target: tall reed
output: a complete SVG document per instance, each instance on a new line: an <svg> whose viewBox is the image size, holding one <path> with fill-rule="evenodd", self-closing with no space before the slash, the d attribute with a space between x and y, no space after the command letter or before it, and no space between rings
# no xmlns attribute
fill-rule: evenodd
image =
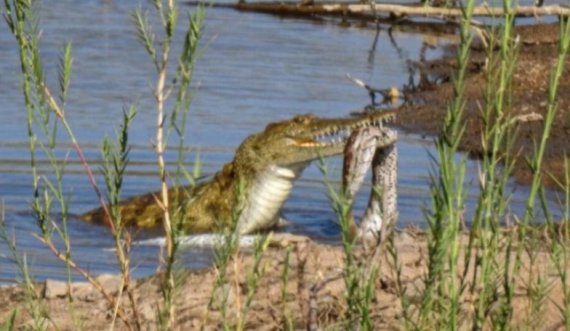
<svg viewBox="0 0 570 331"><path fill-rule="evenodd" d="M93 172L86 159L66 116L65 106L70 83L72 64L71 44L66 44L63 48L58 74L59 90L57 99L46 84L40 51L40 35L36 15L35 0L13 1L5 0L6 13L5 19L10 30L15 37L19 47L21 69L23 77L23 92L27 112L29 145L32 174L33 200L32 206L41 234L39 238L57 258L65 262L68 269L68 281L71 282L71 268L82 275L98 289L113 306L117 305L116 299L110 296L96 279L87 271L75 263L72 257L71 241L67 231L67 225L69 205L69 197L64 193L63 182L67 157L61 161L57 158L58 142L58 128L62 126L85 170L86 174L100 201L113 232L115 231L104 197L96 183ZM41 176L37 169L36 160L40 152L48 158L54 176ZM54 201L58 204L61 220L61 226L51 218ZM118 316L130 329L133 325L121 306L117 311ZM57 233L64 244L63 249L58 248L54 241L53 233ZM126 256L122 250L117 250L117 257L121 265L125 264ZM129 274L124 274L126 280ZM134 326L138 326L137 320Z"/></svg>
<svg viewBox="0 0 570 331"><path fill-rule="evenodd" d="M481 109L482 127L482 158L479 176L479 196L463 257L463 270L459 259L462 216L465 209L463 195L465 191L463 161L455 162L453 158L462 135L462 114L465 103L463 95L466 82L464 73L467 63L471 38L468 34L470 21L470 5L466 5L460 34L461 38L457 59L458 69L454 81L454 95L441 132L436 141L437 156L432 177L432 208L429 214L428 271L417 320L407 325L412 328L427 329L456 329L468 326L475 330L483 329L489 324L500 329L507 329L513 326L514 289L524 283L527 301L526 312L522 321L527 328L535 329L541 325L542 312L550 286L546 274L535 272L541 242L528 235L530 219L535 218L535 200L540 197L544 215L549 219L551 214L545 201L542 183L541 165L546 144L556 109L555 103L557 86L567 53L568 29L564 20L561 25L561 38L557 65L550 80L548 108L542 137L534 155L530 161L533 177L524 217L516 233L509 231L505 232L500 229L508 220L507 208L510 196L506 189L506 184L518 156L514 146L517 135L517 127L522 119L511 115L511 98L512 84L519 44L512 30L514 18L511 1L505 0L503 6L506 14L501 18L500 33L492 32L488 44L485 73L486 83L484 91L485 101ZM552 257L563 286L566 291L565 247L559 238L552 247ZM465 316L460 304L466 293L476 300L472 318L460 320L458 316ZM403 309L410 311L405 300L401 300ZM521 275L524 257L526 273Z"/></svg>
<svg viewBox="0 0 570 331"><path fill-rule="evenodd" d="M12 238L6 229L5 224L4 205L2 201L0 217L0 240L4 241L8 247L12 261L16 264L19 274L21 282L21 285L24 291L25 305L26 310L32 319L32 327L37 330L42 330L48 327L47 308L44 301L38 296L36 287L34 283L33 278L27 265L25 257L20 255L17 248L15 238ZM4 329L9 330L15 329L15 320L18 314L18 309L14 309L10 319L0 326L0 330Z"/></svg>
<svg viewBox="0 0 570 331"><path fill-rule="evenodd" d="M174 293L176 286L174 270L177 250L177 238L180 234L184 215L184 204L176 198L169 197L169 175L165 165L165 152L167 147L169 132L175 131L179 141L178 147L177 168L174 176L174 184L181 185L182 179L189 173L184 170L184 158L183 150L188 109L190 104L190 84L195 63L198 53L198 44L202 31L204 16L204 7L200 5L193 15L188 15L182 49L176 63L174 72L170 73L169 68L172 64L172 58L171 49L175 34L178 21L179 11L176 1L153 0L154 12L160 21L161 36L157 42L155 33L149 22L148 13L140 8L133 13L133 22L137 31L137 35L141 43L145 48L156 70L157 80L153 92L156 104L156 132L154 146L159 170L160 188L160 201L163 211L163 223L166 240L165 274L163 288L164 306L160 315L161 328L168 329L175 327ZM167 101L173 91L176 98L171 110L167 111Z"/></svg>
<svg viewBox="0 0 570 331"><path fill-rule="evenodd" d="M516 284L520 282L524 254L526 253L532 265L527 269L529 279L527 289L527 294L531 301L533 313L527 322L532 328L532 315L540 316L539 309L546 296L546 285L543 280L544 275L533 275L533 265L536 258L536 253L538 246L536 242L528 241L529 226L536 215L535 209L537 200L542 201L541 207L548 221L551 217L548 206L544 201L543 173L542 166L546 147L558 108L557 97L560 81L568 55L570 44L570 24L568 18L562 18L560 24L560 38L556 65L551 72L548 89L547 109L544 119L543 131L538 146L535 145L534 153L529 162L532 178L529 195L526 204L526 211L518 229L518 244L515 251L512 274L512 283L507 292L509 298L513 298ZM555 244L552 248L555 253L557 249ZM559 271L561 277L565 274Z"/></svg>
<svg viewBox="0 0 570 331"><path fill-rule="evenodd" d="M482 329L486 319L491 318L496 325L506 326L510 300L501 299L501 290L510 286L509 268L510 250L506 250L501 230L502 223L505 218L510 195L506 190L507 181L512 172L516 157L513 146L516 138L516 130L517 122L511 114L511 97L513 73L517 59L518 45L512 30L514 17L510 12L511 2L507 0L502 3L506 14L499 19L493 17L493 29L490 33L486 53L484 103L481 111L483 124L482 137L482 159L478 177L479 195L469 235L469 241L464 255L465 263L462 278L462 287L466 287L471 296L478 295L472 326L475 330ZM497 313L491 307L498 304L500 308ZM502 250L508 255L503 257L503 264L500 257ZM466 277L471 270L471 279ZM471 263L472 255L476 259ZM506 238L509 243L513 238ZM498 44L498 51L494 46Z"/></svg>
<svg viewBox="0 0 570 331"><path fill-rule="evenodd" d="M344 328L353 329L373 330L374 326L372 318L371 304L377 281L380 266L376 254L362 254L356 238L352 215L352 206L343 189L338 189L333 186L329 178L329 173L327 165L321 157L318 165L319 169L324 176L324 182L326 186L331 205L337 217L337 221L340 227L341 242L344 254L343 275L345 290L345 296L347 308L344 314L342 324Z"/></svg>
<svg viewBox="0 0 570 331"><path fill-rule="evenodd" d="M93 172L85 157L66 116L65 106L71 78L72 60L72 44L64 45L58 72L59 88L57 99L46 84L39 50L40 36L35 10L35 0L14 1L5 0L5 21L19 44L24 98L27 111L29 144L34 198L32 206L41 231L41 240L60 259L69 267L69 282L72 268L82 275L104 294L128 328L141 328L130 284L129 248L130 234L123 230L118 206L121 188L128 157L127 129L135 114L134 107L125 113L117 147L109 139L105 139L103 145L104 172L107 191L106 197L97 185ZM158 79L154 94L157 102L157 116L156 149L162 189L162 201L166 220L165 225L168 246L164 292L163 329L173 328L174 318L173 292L175 287L173 271L176 249L176 237L179 233L183 213L174 213L178 217L173 230L167 188L167 171L164 164L164 155L168 138L164 132L166 115L170 116L168 132L175 131L179 139L177 170L175 177L178 184L183 177L192 178L183 168L183 151L187 114L190 102L190 84L203 22L204 8L200 5L195 14L188 17L183 47L172 75L172 83L167 83L170 49L178 17L178 12L175 1L168 1L164 6L162 1L157 0L153 3L164 29L164 35L160 54L155 50L154 35L141 10L134 13L138 35L156 66ZM58 149L57 132L61 125L74 147L78 157L85 169L88 178L98 197L114 237L117 257L133 313L132 319L128 317L117 299L111 297L92 275L73 262L71 241L67 231L68 206L69 197L64 194L63 180L67 158L61 161L55 156ZM40 176L35 161L41 151L50 161L54 176ZM62 218L60 225L52 220L52 205L56 201ZM171 112L166 114L165 103L170 92L175 92L175 101ZM53 233L58 233L64 244L63 250L58 249L53 240ZM181 203L175 206L177 212L180 208Z"/></svg>
<svg viewBox="0 0 570 331"><path fill-rule="evenodd" d="M437 156L433 157L434 166L430 184L432 199L432 206L427 215L429 229L428 256L428 268L423 296L418 318L419 325L429 328L455 330L459 328L459 303L461 289L457 276L457 270L460 246L459 241L460 229L463 222L465 191L465 159L455 160L458 147L464 131L463 114L465 105L466 71L468 64L472 39L471 30L471 20L475 1L468 0L463 9L460 24L460 43L457 53L457 69L453 81L453 97L450 101L441 131L435 141Z"/></svg>
<svg viewBox="0 0 570 331"><path fill-rule="evenodd" d="M569 228L570 222L570 163L568 157L564 156L564 176L563 180L554 179L563 193L562 205L563 215L561 222L557 230L555 226L550 227L551 231L552 242L550 246L550 254L555 271L560 281L562 293L562 303L556 305L562 317L565 330L570 330L570 282L568 270L570 266L570 252L568 248L570 244L569 240L570 236Z"/></svg>

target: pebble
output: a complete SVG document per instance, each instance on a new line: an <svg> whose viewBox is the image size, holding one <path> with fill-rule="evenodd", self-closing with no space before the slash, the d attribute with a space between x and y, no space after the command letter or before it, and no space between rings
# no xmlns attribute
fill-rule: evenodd
<svg viewBox="0 0 570 331"><path fill-rule="evenodd" d="M141 303L139 303L138 307L139 311L138 312L140 317L145 320L148 321L155 321L157 317L158 311L156 305L156 303L148 302Z"/></svg>
<svg viewBox="0 0 570 331"><path fill-rule="evenodd" d="M51 280L49 279L45 281L44 294L44 298L47 299L53 299L65 297L67 294L67 290L68 286L67 282L58 281L56 280Z"/></svg>
<svg viewBox="0 0 570 331"><path fill-rule="evenodd" d="M107 274L103 274L97 277L96 278L96 279L102 286L106 291L108 294L112 295L116 294L120 291L123 284L121 276L117 275Z"/></svg>

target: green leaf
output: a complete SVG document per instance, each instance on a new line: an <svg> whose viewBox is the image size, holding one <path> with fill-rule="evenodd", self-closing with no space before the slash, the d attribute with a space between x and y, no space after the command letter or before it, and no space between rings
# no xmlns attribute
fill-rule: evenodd
<svg viewBox="0 0 570 331"><path fill-rule="evenodd" d="M2 324L0 324L0 331L12 331L16 329L15 324L16 326L16 320L18 313L18 308L14 309L10 315L10 317Z"/></svg>

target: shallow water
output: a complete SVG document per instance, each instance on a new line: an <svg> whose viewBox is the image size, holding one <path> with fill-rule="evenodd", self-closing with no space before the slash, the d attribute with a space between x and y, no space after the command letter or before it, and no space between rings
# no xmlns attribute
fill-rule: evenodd
<svg viewBox="0 0 570 331"><path fill-rule="evenodd" d="M394 48L385 33L381 33L375 53L370 51L375 35L372 29L344 28L331 24L237 12L228 9L210 8L207 12L202 51L194 77L195 89L187 137L190 147L188 155L189 166L199 150L203 174L212 174L231 158L235 148L247 135L260 130L269 122L290 118L296 114L313 113L322 116L343 116L369 102L366 93L345 79L346 72L363 79L377 87L403 86L408 81L406 61L418 59L423 35L395 32L395 38L401 50ZM122 109L132 103L138 105L139 111L129 136L134 145L131 154L131 167L125 182L125 197L157 189L155 156L151 148L155 120L151 92L153 68L146 54L135 38L129 16L136 6L132 0L42 1L41 22L46 73L52 83L56 80L55 70L61 45L68 40L73 42L74 68L67 114L88 158L93 161L98 160L100 142L104 134L113 135L121 116ZM14 40L5 28L0 28L0 157L0 196L3 201L6 226L37 279L66 277L66 270L32 235L38 231L30 210L31 184L25 113L20 86L18 56ZM423 208L429 204L428 180L430 165L428 155L433 148L430 139L402 133L399 143L399 192L400 228L409 224L423 224ZM284 208L282 214L294 224L287 230L330 242L338 241L338 228L334 223L335 216L329 206L321 174L314 165L306 170ZM117 271L110 237L107 229L73 220L68 225L72 240L74 258L84 267L96 273ZM74 152L64 137L60 157L70 156L64 186L72 198L71 213L79 214L97 206L96 197L83 174ZM138 246L133 249L134 275L145 276L156 270L159 248ZM11 261L5 242L0 241L0 284L17 280L17 270ZM212 261L210 249L189 249L183 255L184 264L193 267L203 267ZM515 192L512 209L520 212L527 188L511 186ZM328 161L332 179L339 178L340 157ZM355 210L359 213L366 204L369 187L364 187ZM39 159L41 173L50 174L47 159ZM474 182L476 164L469 161L470 181ZM438 57L442 50L428 50L427 57ZM469 195L469 203L474 203L475 191ZM168 157L172 161L175 155L173 150ZM153 234L142 233L143 238Z"/></svg>

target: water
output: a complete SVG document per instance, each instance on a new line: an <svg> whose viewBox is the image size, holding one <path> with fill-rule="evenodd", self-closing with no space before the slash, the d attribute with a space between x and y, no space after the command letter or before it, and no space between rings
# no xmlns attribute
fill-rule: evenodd
<svg viewBox="0 0 570 331"><path fill-rule="evenodd" d="M408 82L406 61L418 59L423 36L395 31L395 37L402 53L392 46L385 33L381 33L375 53L370 51L375 35L372 29L344 28L331 24L237 12L228 9L210 8L207 13L201 56L194 77L194 94L187 137L189 164L200 151L203 173L212 174L231 158L236 147L249 134L262 130L268 122L283 120L302 113L312 113L322 116L343 116L367 103L367 94L344 78L347 72L377 87L401 86ZM155 122L151 91L154 78L153 67L144 50L137 42L128 16L136 8L133 1L45 0L41 7L42 47L46 72L52 85L56 80L55 70L62 43L73 41L74 66L67 115L88 158L97 162L102 136L114 134L124 107L135 103L140 111L130 131L132 166L125 181L125 197L154 190L158 187L154 154L151 147ZM39 232L30 211L31 183L25 114L20 86L18 55L13 38L5 28L0 28L0 157L0 196L3 201L6 226L37 279L66 277L65 269L33 235ZM315 166L311 166L297 185L283 210L284 216L293 222L290 231L309 235L319 240L333 242L338 241L338 227L333 221L335 217L329 206L321 175ZM402 133L400 141L399 182L400 226L423 223L422 209L428 204L429 151L433 150L431 140ZM117 271L108 229L73 220L69 224L75 260L83 267L97 274ZM72 198L71 213L79 214L97 206L97 200L66 138L61 145L60 156L70 158L64 185ZM136 247L133 252L134 275L143 276L155 271L159 250L155 247ZM0 241L0 283L11 282L18 277L5 243ZM190 267L207 266L211 260L211 251L207 249L190 249L184 253L183 262ZM512 209L520 210L527 189L516 188ZM332 178L339 178L340 158L328 160ZM369 187L364 187L357 202L356 213L361 212L366 203ZM39 160L41 174L51 173L46 158ZM476 163L470 162L470 181L474 182ZM438 57L441 50L429 50L428 57ZM142 238L151 237L153 233L139 233ZM476 193L472 192L469 197L471 205Z"/></svg>

